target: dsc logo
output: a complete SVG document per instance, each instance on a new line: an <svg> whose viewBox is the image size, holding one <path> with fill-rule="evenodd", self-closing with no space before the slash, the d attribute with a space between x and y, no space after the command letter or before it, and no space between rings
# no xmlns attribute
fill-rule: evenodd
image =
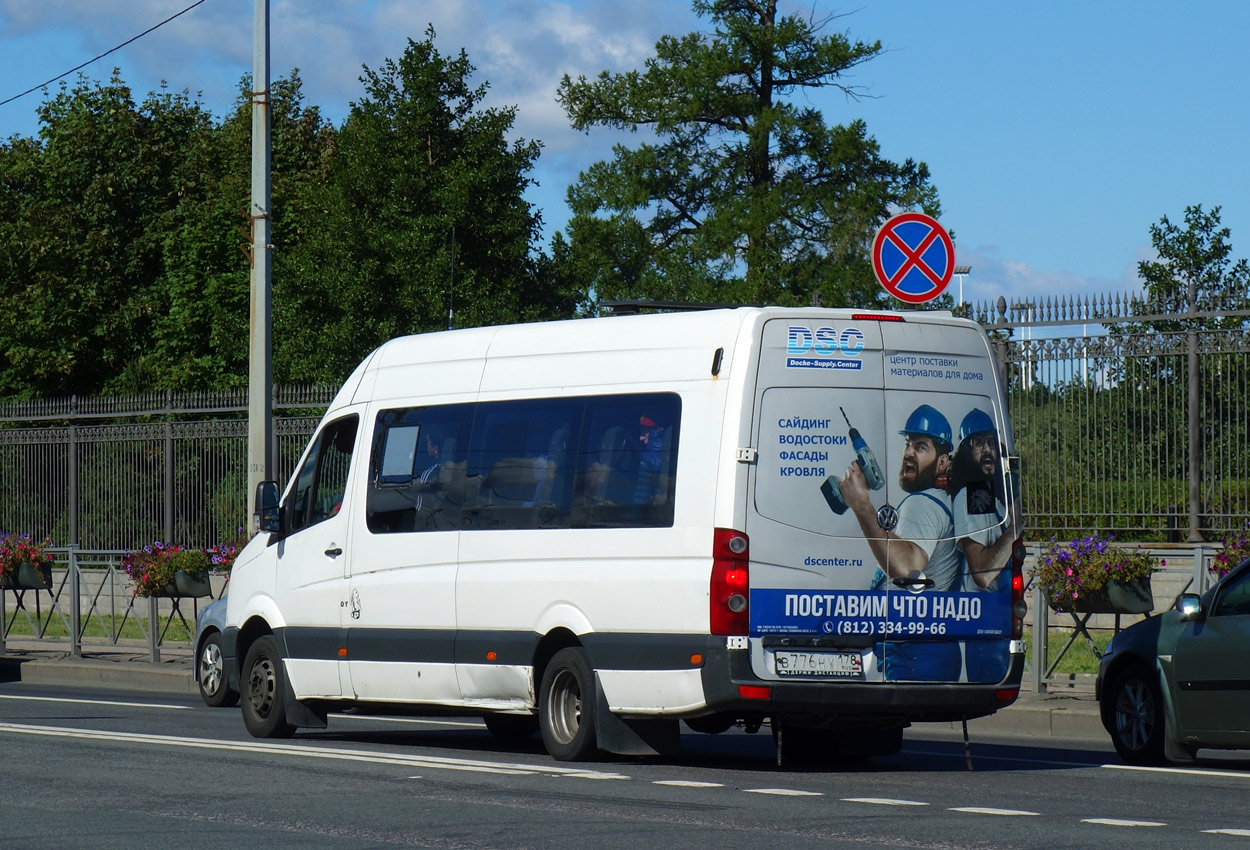
<svg viewBox="0 0 1250 850"><path fill-rule="evenodd" d="M865 348L865 337L859 329L853 327L843 330L840 335L831 327L819 327L814 330L803 326L790 326L788 332L787 354L795 355L804 354L811 351L820 356L832 356L840 351L844 356L857 357Z"/></svg>

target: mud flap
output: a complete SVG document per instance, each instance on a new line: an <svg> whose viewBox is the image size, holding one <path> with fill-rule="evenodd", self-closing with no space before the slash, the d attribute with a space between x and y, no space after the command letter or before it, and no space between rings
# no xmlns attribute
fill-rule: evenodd
<svg viewBox="0 0 1250 850"><path fill-rule="evenodd" d="M283 675L284 695L283 706L287 721L296 727L307 728L325 729L328 725L328 713L326 709L312 707L298 700L295 696L288 676Z"/></svg>
<svg viewBox="0 0 1250 850"><path fill-rule="evenodd" d="M600 682L596 673L595 729L597 746L601 750L619 755L674 755L681 751L679 721L674 719L633 719L621 718L610 711Z"/></svg>

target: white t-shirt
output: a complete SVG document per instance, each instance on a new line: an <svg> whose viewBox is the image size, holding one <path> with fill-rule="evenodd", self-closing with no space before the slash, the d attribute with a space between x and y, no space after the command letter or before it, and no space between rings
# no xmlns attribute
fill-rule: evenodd
<svg viewBox="0 0 1250 850"><path fill-rule="evenodd" d="M954 530L950 497L942 489L931 488L907 495L899 505L899 517L895 532L899 537L907 540L922 548L929 560L923 572L935 583L931 590L942 591L958 590L963 560L953 538Z"/></svg>

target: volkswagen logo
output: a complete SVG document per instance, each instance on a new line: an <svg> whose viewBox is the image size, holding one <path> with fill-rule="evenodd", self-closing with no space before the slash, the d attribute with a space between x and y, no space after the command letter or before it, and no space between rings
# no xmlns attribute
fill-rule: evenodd
<svg viewBox="0 0 1250 850"><path fill-rule="evenodd" d="M880 527L886 531L890 531L894 529L898 521L898 513L896 508L887 503L880 508L877 513L877 520Z"/></svg>

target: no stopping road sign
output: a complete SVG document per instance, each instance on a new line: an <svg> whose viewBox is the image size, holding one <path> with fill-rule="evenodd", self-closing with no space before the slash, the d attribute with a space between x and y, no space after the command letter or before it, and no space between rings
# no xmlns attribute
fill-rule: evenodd
<svg viewBox="0 0 1250 850"><path fill-rule="evenodd" d="M874 271L879 281L888 292L904 302L915 304L924 303L937 297L944 291L952 276L954 268L954 246L945 229L933 218L921 213L904 213L887 220L874 239L872 254Z"/></svg>

